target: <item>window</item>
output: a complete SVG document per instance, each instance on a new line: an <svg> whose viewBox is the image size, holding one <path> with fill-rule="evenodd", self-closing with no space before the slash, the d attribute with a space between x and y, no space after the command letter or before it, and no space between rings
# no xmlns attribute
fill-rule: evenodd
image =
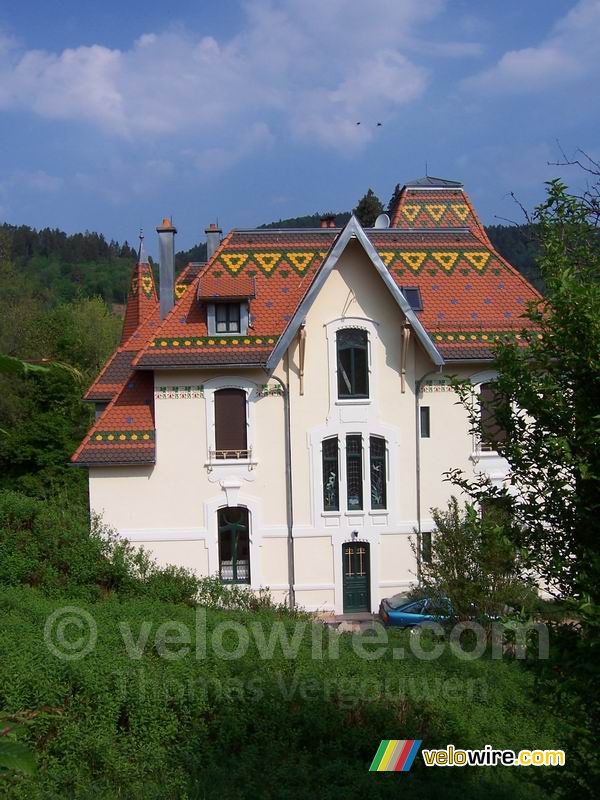
<svg viewBox="0 0 600 800"><path fill-rule="evenodd" d="M336 332L338 397L342 399L369 398L368 353L368 339L366 331L354 329L343 329Z"/></svg>
<svg viewBox="0 0 600 800"><path fill-rule="evenodd" d="M423 309L422 299L419 287L402 287L401 291L413 311L422 311Z"/></svg>
<svg viewBox="0 0 600 800"><path fill-rule="evenodd" d="M385 441L382 437L370 436L370 477L371 499L371 510L386 509L386 452Z"/></svg>
<svg viewBox="0 0 600 800"><path fill-rule="evenodd" d="M213 336L218 335L222 336L241 335L247 335L249 320L249 305L247 301L232 301L228 302L224 301L217 302L213 301L208 301L206 307L208 336Z"/></svg>
<svg viewBox="0 0 600 800"><path fill-rule="evenodd" d="M348 435L346 438L346 470L347 492L347 507L349 511L359 510L363 510L363 480L362 457L362 437L359 435Z"/></svg>
<svg viewBox="0 0 600 800"><path fill-rule="evenodd" d="M241 326L240 303L219 303L215 305L215 329L216 333L241 333Z"/></svg>
<svg viewBox="0 0 600 800"><path fill-rule="evenodd" d="M220 577L224 582L243 583L250 583L249 516L247 509L242 507L221 508L218 512L218 528Z"/></svg>
<svg viewBox="0 0 600 800"><path fill-rule="evenodd" d="M421 532L421 558L424 563L431 563L432 557L432 536L431 532Z"/></svg>
<svg viewBox="0 0 600 800"><path fill-rule="evenodd" d="M420 438L430 438L430 407L426 406L420 406Z"/></svg>
<svg viewBox="0 0 600 800"><path fill-rule="evenodd" d="M329 437L321 442L323 510L327 512L343 510L349 512L387 510L388 453L386 438L376 435L369 435L365 443L362 434L349 434L342 440L344 447L340 458L340 441L337 436ZM343 488L342 505L340 507L340 484ZM363 448L368 443L368 453L363 454ZM368 459L365 467L365 455Z"/></svg>
<svg viewBox="0 0 600 800"><path fill-rule="evenodd" d="M338 437L333 437L323 441L322 450L323 484L323 502L325 511L339 511L339 471L338 448Z"/></svg>
<svg viewBox="0 0 600 800"><path fill-rule="evenodd" d="M498 394L494 382L481 384L479 400L480 404L481 446L481 451L495 451L497 442L503 442L506 438L506 433L497 422L496 417L496 410L500 403L500 398Z"/></svg>
<svg viewBox="0 0 600 800"><path fill-rule="evenodd" d="M249 453L247 447L246 394L245 390L234 388L225 388L214 392L215 440L215 458L220 459L230 459L249 458Z"/></svg>

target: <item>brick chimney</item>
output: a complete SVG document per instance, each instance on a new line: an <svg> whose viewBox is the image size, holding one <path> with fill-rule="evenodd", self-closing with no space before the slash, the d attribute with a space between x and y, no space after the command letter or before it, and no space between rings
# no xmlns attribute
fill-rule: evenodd
<svg viewBox="0 0 600 800"><path fill-rule="evenodd" d="M164 319L174 305L174 278L175 246L174 241L177 230L168 218L164 218L162 224L156 228L159 238L159 271L160 293L160 319Z"/></svg>
<svg viewBox="0 0 600 800"><path fill-rule="evenodd" d="M207 262L210 260L220 245L222 236L222 231L215 223L211 223L205 230L207 245Z"/></svg>
<svg viewBox="0 0 600 800"><path fill-rule="evenodd" d="M335 216L334 214L324 214L320 219L320 228L336 228Z"/></svg>

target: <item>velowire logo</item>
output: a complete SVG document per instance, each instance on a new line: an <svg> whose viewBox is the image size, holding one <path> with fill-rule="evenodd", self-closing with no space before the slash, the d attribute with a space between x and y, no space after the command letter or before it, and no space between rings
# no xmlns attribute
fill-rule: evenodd
<svg viewBox="0 0 600 800"><path fill-rule="evenodd" d="M371 765L368 771L409 771L416 755L421 745L422 740L382 740Z"/></svg>

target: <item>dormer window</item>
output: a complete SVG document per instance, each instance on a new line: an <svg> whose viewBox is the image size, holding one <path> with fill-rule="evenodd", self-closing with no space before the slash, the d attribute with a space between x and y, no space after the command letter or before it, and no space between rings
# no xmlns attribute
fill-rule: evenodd
<svg viewBox="0 0 600 800"><path fill-rule="evenodd" d="M248 331L248 301L216 301L207 303L207 326L209 335L231 336L240 335L246 335Z"/></svg>
<svg viewBox="0 0 600 800"><path fill-rule="evenodd" d="M197 298L199 302L206 305L206 313L208 336L224 336L247 335L249 324L249 308L251 300L256 297L256 292L254 280L246 276L239 276L235 278L216 277L209 275L200 279L197 292Z"/></svg>
<svg viewBox="0 0 600 800"><path fill-rule="evenodd" d="M215 303L215 333L241 333L241 303Z"/></svg>

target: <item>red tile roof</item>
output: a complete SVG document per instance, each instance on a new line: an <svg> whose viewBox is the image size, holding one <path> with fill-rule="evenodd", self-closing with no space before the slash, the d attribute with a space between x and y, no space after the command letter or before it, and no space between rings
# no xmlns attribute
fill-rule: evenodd
<svg viewBox="0 0 600 800"><path fill-rule="evenodd" d="M154 386L153 374L141 372L130 372L127 380L117 396L113 399L99 418L71 459L72 463L82 466L97 464L109 464L154 463L155 459Z"/></svg>
<svg viewBox="0 0 600 800"><path fill-rule="evenodd" d="M391 221L391 227L413 230L468 227L484 244L491 246L485 230L474 209L468 196L462 188L415 188L406 185L402 190Z"/></svg>
<svg viewBox="0 0 600 800"><path fill-rule="evenodd" d="M144 261L135 265L133 269L127 299L126 310L121 340L121 345L124 345L141 324L147 320L158 307L158 301L154 279L150 264Z"/></svg>
<svg viewBox="0 0 600 800"><path fill-rule="evenodd" d="M140 280L148 273L136 271L138 294L131 292L136 310L147 314L109 361L85 397L90 400L115 398L89 434L102 439L88 437L73 459L78 463L137 463L154 458L153 388L150 374L139 384L140 374L129 370L174 367L264 366L282 334L288 326L339 235L337 228L234 231L227 235L208 264L189 264L176 281L174 307L161 323L155 293L143 307L139 298ZM416 313L428 335L444 359L490 359L495 341L504 335L517 336L526 322L521 318L527 304L541 297L530 284L493 249L467 195L460 187L404 188L389 229L371 229L366 233L399 288L419 287L424 309ZM208 336L206 300L219 296L223 298L249 297L249 327L247 335ZM137 387L133 402L126 385L133 382Z"/></svg>
<svg viewBox="0 0 600 800"><path fill-rule="evenodd" d="M214 366L234 363L263 366L282 332L287 326L339 232L331 229L308 229L304 231L233 231L225 238L209 263L205 266L191 285L195 290L187 290L155 332L145 348L134 360L133 366L140 368L168 366ZM239 282L247 291L249 279L253 284L255 295L249 302L249 328L247 336L208 336L206 305L196 298L198 286L208 281L214 292L222 283L224 292L230 292Z"/></svg>
<svg viewBox="0 0 600 800"><path fill-rule="evenodd" d="M197 296L200 299L231 299L229 300L238 299L255 298L256 294L256 290L255 279L244 275L237 277L231 276L219 277L209 274L200 278L198 283Z"/></svg>

